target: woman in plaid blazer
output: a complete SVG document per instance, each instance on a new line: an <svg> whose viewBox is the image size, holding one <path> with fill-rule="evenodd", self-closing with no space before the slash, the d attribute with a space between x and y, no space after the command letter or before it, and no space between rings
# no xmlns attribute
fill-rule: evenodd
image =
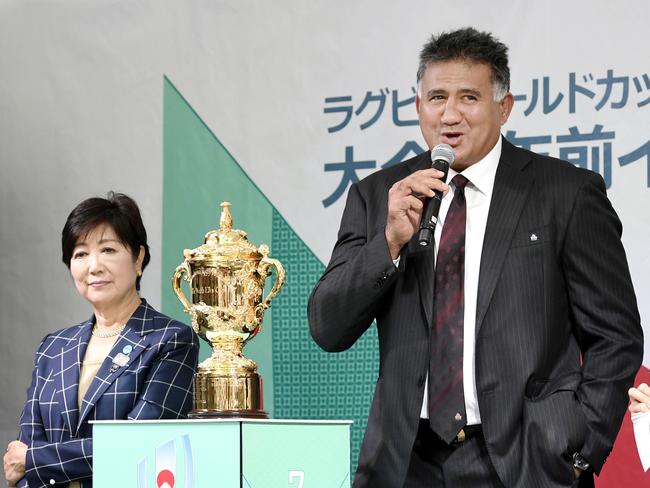
<svg viewBox="0 0 650 488"><path fill-rule="evenodd" d="M146 234L137 205L128 196L110 192L107 199L93 198L83 201L70 214L62 233L63 260L70 270L78 292L92 304L94 316L80 324L47 335L38 348L32 380L22 415L19 438L9 444L4 460L5 477L9 486L29 487L64 486L87 488L92 486L92 427L89 420L184 418L192 406L193 380L198 358L198 338L191 328L156 311L138 293L141 275L150 258Z"/></svg>

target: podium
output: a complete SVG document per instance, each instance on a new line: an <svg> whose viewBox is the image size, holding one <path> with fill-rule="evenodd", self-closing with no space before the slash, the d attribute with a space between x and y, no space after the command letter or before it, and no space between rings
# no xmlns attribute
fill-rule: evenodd
<svg viewBox="0 0 650 488"><path fill-rule="evenodd" d="M134 421L93 421L93 488L235 488L350 488L350 421L273 420L236 418L231 419L156 420Z"/></svg>

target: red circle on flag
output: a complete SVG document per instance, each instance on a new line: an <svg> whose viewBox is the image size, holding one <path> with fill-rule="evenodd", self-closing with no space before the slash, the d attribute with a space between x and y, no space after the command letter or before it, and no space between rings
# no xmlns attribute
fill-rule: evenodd
<svg viewBox="0 0 650 488"><path fill-rule="evenodd" d="M175 480L172 472L168 470L163 470L161 471L160 471L157 477L157 484L158 488L159 488L165 483L167 483L170 488L173 488Z"/></svg>

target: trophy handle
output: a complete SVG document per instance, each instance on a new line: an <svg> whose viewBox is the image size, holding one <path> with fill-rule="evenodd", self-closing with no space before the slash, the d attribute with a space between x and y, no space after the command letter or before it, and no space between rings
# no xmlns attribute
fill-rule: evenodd
<svg viewBox="0 0 650 488"><path fill-rule="evenodd" d="M276 277L272 288L268 295L265 297L261 305L265 308L270 307L271 300L277 296L285 282L285 271L282 265L278 260L264 256L260 263L260 268L264 270L268 274L268 267L274 267L276 272Z"/></svg>
<svg viewBox="0 0 650 488"><path fill-rule="evenodd" d="M270 267L274 267L276 271L276 276L275 281L271 290L264 300L255 307L256 321L256 328L251 332L250 336L245 339L244 344L257 335L261 330L260 324L261 324L264 311L270 307L271 300L278 294L285 282L285 271L281 263L277 260L266 256L267 251L266 247L263 251L264 256L261 260L258 267L258 273L264 278L268 275Z"/></svg>
<svg viewBox="0 0 650 488"><path fill-rule="evenodd" d="M183 305L186 312L189 312L191 309L191 304L187 299L181 287L181 278L184 276L185 281L190 282L190 270L187 261L185 261L177 267L175 271L172 279L172 283L175 294Z"/></svg>

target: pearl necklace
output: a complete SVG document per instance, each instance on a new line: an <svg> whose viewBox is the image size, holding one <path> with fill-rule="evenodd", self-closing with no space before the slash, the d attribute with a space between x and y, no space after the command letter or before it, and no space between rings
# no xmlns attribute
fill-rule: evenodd
<svg viewBox="0 0 650 488"><path fill-rule="evenodd" d="M97 326L95 325L92 330L92 335L96 337L103 338L107 338L114 337L118 335L125 329L126 325L127 324L123 324L116 329L111 331L103 332L101 332L97 330Z"/></svg>

